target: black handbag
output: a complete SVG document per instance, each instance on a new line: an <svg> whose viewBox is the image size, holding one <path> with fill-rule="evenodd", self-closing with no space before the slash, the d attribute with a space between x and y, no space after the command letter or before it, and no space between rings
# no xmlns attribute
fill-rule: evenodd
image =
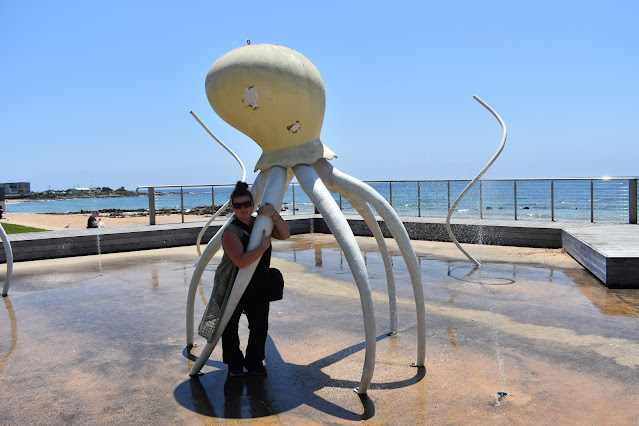
<svg viewBox="0 0 639 426"><path fill-rule="evenodd" d="M266 286L267 294L267 298L270 302L279 300L283 299L284 281L283 277L280 271L276 268L269 268L268 270Z"/></svg>

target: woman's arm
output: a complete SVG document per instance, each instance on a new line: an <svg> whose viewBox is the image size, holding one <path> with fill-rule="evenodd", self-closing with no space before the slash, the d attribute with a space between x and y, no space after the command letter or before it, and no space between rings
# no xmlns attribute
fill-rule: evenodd
<svg viewBox="0 0 639 426"><path fill-rule="evenodd" d="M260 259L261 255L267 250L271 243L271 238L266 236L263 230L261 245L254 249L245 252L240 238L232 230L228 229L224 231L222 241L224 250L233 262L238 268L243 268Z"/></svg>
<svg viewBox="0 0 639 426"><path fill-rule="evenodd" d="M281 240L287 240L290 236L290 230L286 222L279 214L270 203L266 203L257 210L257 214L264 215L270 217L273 221L273 226L272 237Z"/></svg>

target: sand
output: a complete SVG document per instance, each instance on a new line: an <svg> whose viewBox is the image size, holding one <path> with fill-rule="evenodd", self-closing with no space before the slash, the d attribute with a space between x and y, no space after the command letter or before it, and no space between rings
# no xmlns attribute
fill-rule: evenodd
<svg viewBox="0 0 639 426"><path fill-rule="evenodd" d="M6 214L1 221L3 223L9 223L39 228L49 230L78 229L86 229L89 213L85 214ZM99 216L107 228L112 228L135 225L149 225L149 216L114 218L108 217L108 214L103 214ZM178 223L182 222L182 214L173 214L171 215L156 215L156 224ZM203 222L203 224L210 219L211 215L184 215L184 222Z"/></svg>

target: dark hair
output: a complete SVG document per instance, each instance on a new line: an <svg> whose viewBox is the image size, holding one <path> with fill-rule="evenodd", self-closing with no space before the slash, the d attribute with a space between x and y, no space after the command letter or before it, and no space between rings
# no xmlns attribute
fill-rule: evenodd
<svg viewBox="0 0 639 426"><path fill-rule="evenodd" d="M246 182L238 181L236 184L234 191L232 192L230 197L231 203L233 202L234 198L240 197L243 196L249 196L252 202L253 198L253 197L251 193L248 189L248 185Z"/></svg>

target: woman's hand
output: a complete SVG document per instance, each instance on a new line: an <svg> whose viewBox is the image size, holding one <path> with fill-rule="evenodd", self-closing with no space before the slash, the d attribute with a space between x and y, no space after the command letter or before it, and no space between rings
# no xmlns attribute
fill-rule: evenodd
<svg viewBox="0 0 639 426"><path fill-rule="evenodd" d="M258 214L261 215L267 216L273 218L277 213L275 209L271 203L266 203L262 205L261 205L257 211Z"/></svg>
<svg viewBox="0 0 639 426"><path fill-rule="evenodd" d="M271 203L264 203L257 211L258 215L263 215L271 218L273 222L273 226L272 237L273 237L279 240L287 240L290 236L290 229L286 223ZM270 236L269 241L270 243Z"/></svg>
<svg viewBox="0 0 639 426"><path fill-rule="evenodd" d="M264 250L262 251L266 251L271 244L271 238L270 234L268 237L266 234L266 230L263 230L262 233L262 241L261 246Z"/></svg>

